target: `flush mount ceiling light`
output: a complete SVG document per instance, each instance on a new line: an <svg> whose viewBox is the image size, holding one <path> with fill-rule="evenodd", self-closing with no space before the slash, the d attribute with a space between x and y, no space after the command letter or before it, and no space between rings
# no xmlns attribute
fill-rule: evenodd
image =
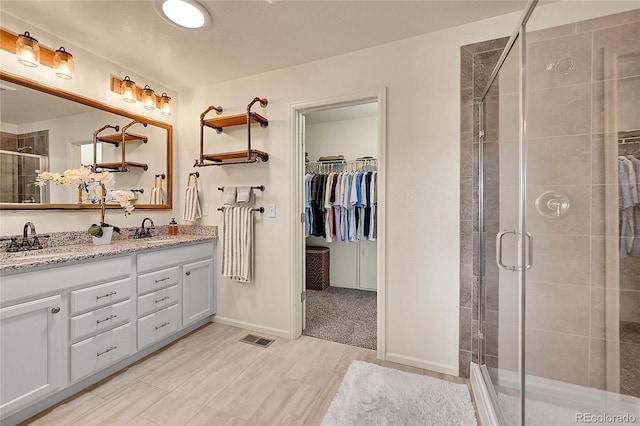
<svg viewBox="0 0 640 426"><path fill-rule="evenodd" d="M207 24L210 20L210 16L205 8L194 0L164 0L162 1L156 1L156 7L163 17L167 19L171 22L181 27L189 29L195 29L200 28Z"/></svg>

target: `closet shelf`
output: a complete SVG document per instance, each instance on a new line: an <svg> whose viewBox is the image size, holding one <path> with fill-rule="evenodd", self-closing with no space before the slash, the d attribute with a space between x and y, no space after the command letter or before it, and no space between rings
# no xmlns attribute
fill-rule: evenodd
<svg viewBox="0 0 640 426"><path fill-rule="evenodd" d="M232 115L208 119L203 121L203 125L215 129L219 133L221 133L223 128L242 125L247 125L247 114L238 114L236 115ZM256 113L251 112L250 115L252 124L259 124L263 128L268 127L268 119Z"/></svg>
<svg viewBox="0 0 640 426"><path fill-rule="evenodd" d="M219 106L209 106L200 116L200 152L199 158L195 160L194 167L215 166L234 164L243 164L259 162L267 162L269 158L268 153L260 150L252 149L251 142L251 124L258 124L263 128L268 127L268 120L264 117L251 111L251 107L257 102L264 108L268 105L268 99L256 97L247 105L247 113L214 118L209 119L205 119L206 114L214 109L219 116L222 112L223 108ZM223 128L240 125L246 125L247 129L247 149L240 151L213 153L204 153L204 128L207 127L214 129L220 134Z"/></svg>
<svg viewBox="0 0 640 426"><path fill-rule="evenodd" d="M114 133L114 134L99 136L97 138L97 142L104 142L114 144L117 148L123 140L123 133ZM148 143L148 138L147 136L131 133L124 133L124 142L142 141L144 143Z"/></svg>
<svg viewBox="0 0 640 426"><path fill-rule="evenodd" d="M115 172L128 172L130 167L141 168L146 171L148 169L148 165L144 163L133 162L127 161L122 162L97 163L95 165L95 169L106 169Z"/></svg>

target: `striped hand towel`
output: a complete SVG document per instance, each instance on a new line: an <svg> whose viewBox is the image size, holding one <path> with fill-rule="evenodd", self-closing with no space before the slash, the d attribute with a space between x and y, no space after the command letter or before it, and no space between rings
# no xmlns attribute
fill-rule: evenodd
<svg viewBox="0 0 640 426"><path fill-rule="evenodd" d="M251 207L224 207L224 214L222 252L222 276L228 277L235 281L246 283L251 282L253 277L253 221Z"/></svg>
<svg viewBox="0 0 640 426"><path fill-rule="evenodd" d="M188 186L186 189L185 204L184 219L187 221L196 221L202 217L198 191L197 187L193 186Z"/></svg>

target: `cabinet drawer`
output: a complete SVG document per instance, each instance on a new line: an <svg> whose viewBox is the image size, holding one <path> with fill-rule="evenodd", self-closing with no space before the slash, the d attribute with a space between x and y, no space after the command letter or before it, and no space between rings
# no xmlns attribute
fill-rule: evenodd
<svg viewBox="0 0 640 426"><path fill-rule="evenodd" d="M138 350L158 341L178 331L181 327L181 313L180 304L176 304L162 310L138 319Z"/></svg>
<svg viewBox="0 0 640 426"><path fill-rule="evenodd" d="M175 285L179 283L180 275L179 267L174 267L138 276L138 294L142 294Z"/></svg>
<svg viewBox="0 0 640 426"><path fill-rule="evenodd" d="M81 312L112 304L116 302L130 298L132 291L132 283L131 278L103 284L71 292L71 315Z"/></svg>
<svg viewBox="0 0 640 426"><path fill-rule="evenodd" d="M138 297L137 304L139 317L146 315L149 313L164 307L166 307L179 302L180 293L178 284L174 286L141 296Z"/></svg>
<svg viewBox="0 0 640 426"><path fill-rule="evenodd" d="M132 315L132 304L130 299L127 300L71 318L70 327L70 338L74 340L88 336L102 330L108 329L118 324L129 321Z"/></svg>
<svg viewBox="0 0 640 426"><path fill-rule="evenodd" d="M130 354L134 351L134 340L132 322L126 324L77 343L71 346L71 380L75 381L106 367L114 363Z"/></svg>

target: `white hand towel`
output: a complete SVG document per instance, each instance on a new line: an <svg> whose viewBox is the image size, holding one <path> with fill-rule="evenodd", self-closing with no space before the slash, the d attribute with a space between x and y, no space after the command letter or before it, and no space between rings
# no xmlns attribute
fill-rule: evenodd
<svg viewBox="0 0 640 426"><path fill-rule="evenodd" d="M236 196L237 188L234 186L224 186L223 191L223 204L226 205L231 205L235 204L236 200Z"/></svg>
<svg viewBox="0 0 640 426"><path fill-rule="evenodd" d="M237 200L236 198L237 203L248 203L252 202L252 197L253 191L250 186L242 186L237 188Z"/></svg>

